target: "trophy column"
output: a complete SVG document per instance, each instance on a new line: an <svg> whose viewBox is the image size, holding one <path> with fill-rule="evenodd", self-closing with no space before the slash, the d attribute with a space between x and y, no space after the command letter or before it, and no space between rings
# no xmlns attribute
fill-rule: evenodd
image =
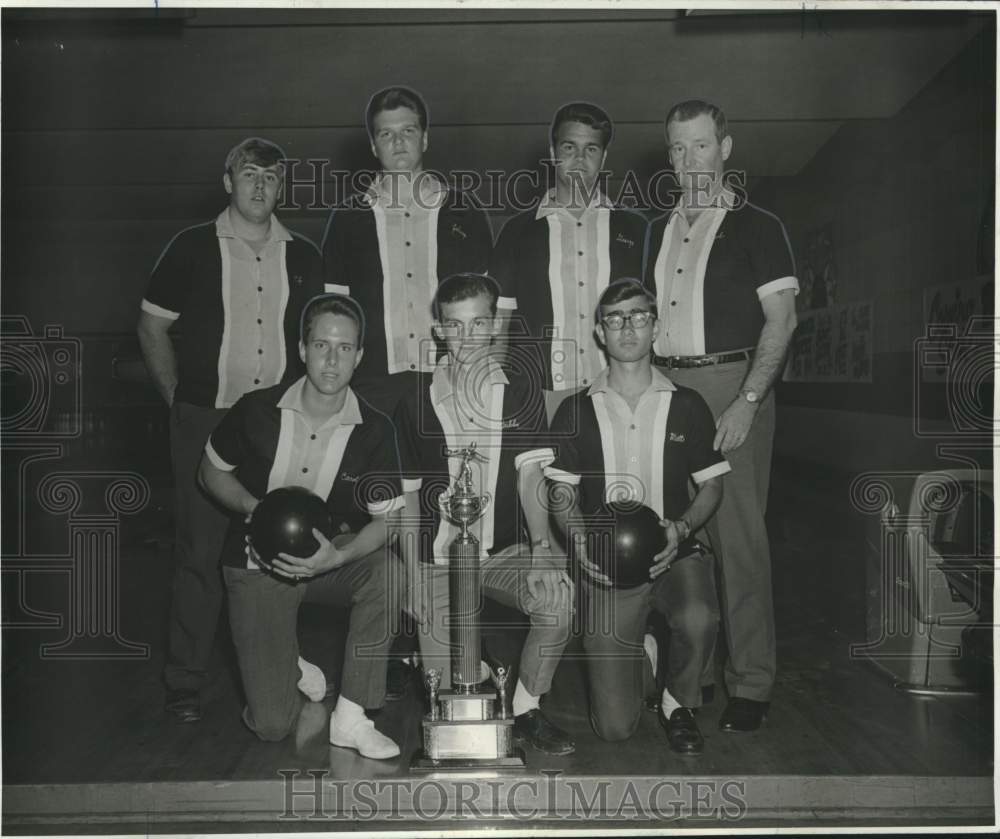
<svg viewBox="0 0 1000 839"><path fill-rule="evenodd" d="M422 722L424 749L412 762L411 768L424 771L463 770L475 768L516 768L524 766L523 752L513 746L513 721L505 712L506 681L510 672L499 666L494 678L499 694L481 683L481 643L479 617L481 612L480 561L480 544L467 528L478 519L489 499L474 492L470 462L481 458L474 445L448 455L462 455L463 462L453 490L442 510L462 531L449 547L449 586L452 689L439 691L440 674L431 668L426 675L430 696L430 711Z"/></svg>

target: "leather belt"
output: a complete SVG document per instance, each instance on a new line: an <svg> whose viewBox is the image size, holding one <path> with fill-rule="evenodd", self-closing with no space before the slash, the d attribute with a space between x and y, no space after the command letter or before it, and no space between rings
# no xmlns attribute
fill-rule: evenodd
<svg viewBox="0 0 1000 839"><path fill-rule="evenodd" d="M694 368L753 359L754 352L751 348L732 352L698 356L671 356L667 357L653 356L653 364L667 369L688 368Z"/></svg>

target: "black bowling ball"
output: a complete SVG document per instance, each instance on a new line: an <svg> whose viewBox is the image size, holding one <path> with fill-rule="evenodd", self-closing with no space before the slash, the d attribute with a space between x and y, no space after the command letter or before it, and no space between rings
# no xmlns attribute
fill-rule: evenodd
<svg viewBox="0 0 1000 839"><path fill-rule="evenodd" d="M331 539L333 531L332 517L326 503L316 494L302 487L295 486L275 489L266 494L254 510L249 527L250 543L259 556L262 565L269 568L280 552L299 557L308 557L315 553L320 545L312 533L313 527Z"/></svg>
<svg viewBox="0 0 1000 839"><path fill-rule="evenodd" d="M651 508L634 501L618 501L607 503L589 518L587 538L588 556L612 582L615 588L629 589L650 581L649 572L654 556L666 547L666 530L659 524L660 518Z"/></svg>

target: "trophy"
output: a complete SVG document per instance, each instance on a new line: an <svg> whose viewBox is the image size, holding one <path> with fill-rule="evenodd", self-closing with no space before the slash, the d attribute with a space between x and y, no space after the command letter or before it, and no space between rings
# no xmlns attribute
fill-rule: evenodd
<svg viewBox="0 0 1000 839"><path fill-rule="evenodd" d="M481 607L479 542L469 531L469 526L479 518L490 498L475 493L471 464L472 460L485 461L473 442L468 448L447 451L447 456L461 456L462 463L451 494L441 499L442 513L462 530L449 547L449 579L451 662L451 689L439 690L440 674L431 668L425 675L430 695L430 711L422 721L424 749L413 762L412 768L430 770L464 770L476 768L516 768L524 766L523 752L513 746L513 721L506 712L505 701L508 670L500 666L492 677L499 693L483 685L480 671L481 643L478 617Z"/></svg>

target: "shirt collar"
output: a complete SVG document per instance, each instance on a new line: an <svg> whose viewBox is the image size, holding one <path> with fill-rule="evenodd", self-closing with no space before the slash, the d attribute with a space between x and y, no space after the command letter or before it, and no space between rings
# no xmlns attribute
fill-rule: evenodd
<svg viewBox="0 0 1000 839"><path fill-rule="evenodd" d="M449 374L450 358L446 355L438 361L432 376L431 389L432 402L436 405L453 396L452 382ZM484 382L492 386L498 384L507 385L509 381L499 364L492 357L488 363L488 370L485 377L475 376L475 381Z"/></svg>
<svg viewBox="0 0 1000 839"><path fill-rule="evenodd" d="M725 212L734 209L738 206L738 199L735 193L727 186L723 186L719 193L715 196L710 207L704 209L707 211L716 212ZM686 207L686 201L683 193L676 207L672 211L671 216L682 214Z"/></svg>
<svg viewBox="0 0 1000 839"><path fill-rule="evenodd" d="M676 385L655 367L651 367L651 382L646 392L652 391L659 392L676 390ZM604 393L610 390L608 382L609 368L605 368L600 371L587 391L589 397L596 393Z"/></svg>
<svg viewBox="0 0 1000 839"><path fill-rule="evenodd" d="M239 238L233 229L231 218L231 208L227 206L219 215L216 220L216 235L220 238ZM294 238L285 226L272 213L267 243L269 244L276 241L289 241Z"/></svg>
<svg viewBox="0 0 1000 839"><path fill-rule="evenodd" d="M352 389L348 387L345 401L341 410L324 422L322 427L329 425L357 425L363 422L358 401ZM306 413L303 401L303 393L306 379L304 375L287 389L278 402L277 407L282 410L292 410L306 417Z"/></svg>
<svg viewBox="0 0 1000 839"><path fill-rule="evenodd" d="M370 207L377 205L384 207L412 207L415 202L411 196L409 201L403 201L393 195L393 187L394 179L382 172L377 179L373 181L365 191L362 200ZM426 172L419 175L420 202L423 207L428 208L436 207L443 203L447 195L447 186L437 176Z"/></svg>
<svg viewBox="0 0 1000 839"><path fill-rule="evenodd" d="M554 188L547 191L540 201L536 213L536 220L564 211L568 212L567 208L556 201L556 192ZM602 191L598 190L584 210L585 213L591 210L600 208L607 209L613 209L614 205Z"/></svg>

